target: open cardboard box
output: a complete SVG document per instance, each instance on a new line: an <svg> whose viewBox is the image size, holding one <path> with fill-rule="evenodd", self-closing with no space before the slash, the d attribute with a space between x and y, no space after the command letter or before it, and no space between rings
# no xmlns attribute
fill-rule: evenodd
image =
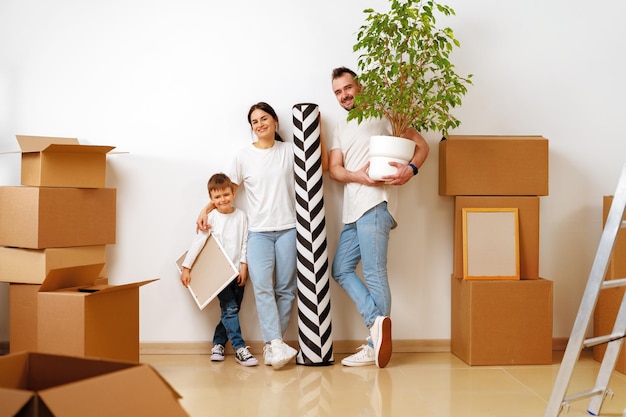
<svg viewBox="0 0 626 417"><path fill-rule="evenodd" d="M40 287L37 296L37 344L39 352L77 356L94 357L139 362L139 287L156 280L149 280L121 285L95 284L104 264L95 264L51 270Z"/></svg>
<svg viewBox="0 0 626 417"><path fill-rule="evenodd" d="M35 249L114 244L116 236L116 188L99 188L95 189L56 187L1 186L0 194L0 246L5 246Z"/></svg>
<svg viewBox="0 0 626 417"><path fill-rule="evenodd" d="M27 352L0 356L0 417L73 417L100 416L169 417L188 416L179 403L180 396L150 365Z"/></svg>
<svg viewBox="0 0 626 417"><path fill-rule="evenodd" d="M77 138L68 138L16 135L22 156L21 163L21 184L33 186L75 187L84 188L105 188L106 172L106 156L114 147L110 146L80 145Z"/></svg>

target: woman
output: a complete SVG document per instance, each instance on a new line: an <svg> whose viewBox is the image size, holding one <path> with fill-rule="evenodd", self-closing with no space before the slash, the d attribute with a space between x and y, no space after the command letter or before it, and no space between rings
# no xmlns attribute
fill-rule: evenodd
<svg viewBox="0 0 626 417"><path fill-rule="evenodd" d="M246 191L249 222L248 247L248 266L255 296L262 336L266 344L264 348L264 363L278 370L296 356L297 351L282 340L291 318L296 288L296 225L295 202L294 157L292 143L284 142L278 133L278 118L273 108L268 103L260 102L251 107L248 113L248 121L258 140L241 149L236 156L229 176L236 185L244 185ZM202 210L197 222L199 229L206 230L206 213L214 207L210 204Z"/></svg>

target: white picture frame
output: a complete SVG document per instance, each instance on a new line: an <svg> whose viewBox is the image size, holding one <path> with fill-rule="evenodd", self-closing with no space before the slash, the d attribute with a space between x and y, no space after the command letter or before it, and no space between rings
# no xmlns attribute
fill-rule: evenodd
<svg viewBox="0 0 626 417"><path fill-rule="evenodd" d="M212 301L217 297L219 293L235 279L239 274L238 268L231 262L219 240L210 234L206 242L191 268L191 281L188 287L187 287L199 309L202 310ZM176 261L176 266L179 272L182 273L182 264L188 252L184 252Z"/></svg>

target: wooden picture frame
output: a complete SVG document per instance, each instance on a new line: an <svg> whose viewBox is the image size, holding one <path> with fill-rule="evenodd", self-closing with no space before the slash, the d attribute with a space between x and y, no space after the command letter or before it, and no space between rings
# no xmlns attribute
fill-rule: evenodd
<svg viewBox="0 0 626 417"><path fill-rule="evenodd" d="M207 239L191 268L192 279L188 287L187 287L199 309L203 309L233 280L240 274L237 267L231 262L219 240L211 234ZM182 271L182 263L184 262L187 252L185 252L175 261L180 274Z"/></svg>
<svg viewBox="0 0 626 417"><path fill-rule="evenodd" d="M519 227L519 217L518 208L462 208L463 243L463 278L468 280L491 279L520 280Z"/></svg>

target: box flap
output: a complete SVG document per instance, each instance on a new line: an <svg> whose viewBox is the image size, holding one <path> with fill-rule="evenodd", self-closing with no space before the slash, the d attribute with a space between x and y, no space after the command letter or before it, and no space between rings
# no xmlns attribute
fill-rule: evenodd
<svg viewBox="0 0 626 417"><path fill-rule="evenodd" d="M139 365L134 367L77 382L51 388L39 392L40 397L55 416L74 417L81 417L93 415L95 410L99 410L98 415L145 417L169 417L188 416L178 402L179 395L150 367Z"/></svg>
<svg viewBox="0 0 626 417"><path fill-rule="evenodd" d="M95 282L104 265L102 262L98 264L77 266L50 270L47 275L38 292L43 292L52 291L65 288L70 288L88 286Z"/></svg>
<svg viewBox="0 0 626 417"><path fill-rule="evenodd" d="M19 413L33 396L33 392L14 389L0 388L0 417L13 417L20 414Z"/></svg>
<svg viewBox="0 0 626 417"><path fill-rule="evenodd" d="M144 285L154 281L158 281L158 277L157 279L153 279L144 281L125 284L117 285L95 285L80 289L85 291L83 292L104 293L110 293L115 291L126 290L133 288L137 288ZM91 288L95 291L90 291Z"/></svg>
<svg viewBox="0 0 626 417"><path fill-rule="evenodd" d="M42 152L48 153L52 152L73 153L100 153L105 154L115 148L114 146L87 145L70 144L51 144L45 148Z"/></svg>
<svg viewBox="0 0 626 417"><path fill-rule="evenodd" d="M39 152L45 149L52 144L66 144L79 145L78 138L45 137L41 136L32 136L16 135L17 140L22 153L31 152Z"/></svg>

